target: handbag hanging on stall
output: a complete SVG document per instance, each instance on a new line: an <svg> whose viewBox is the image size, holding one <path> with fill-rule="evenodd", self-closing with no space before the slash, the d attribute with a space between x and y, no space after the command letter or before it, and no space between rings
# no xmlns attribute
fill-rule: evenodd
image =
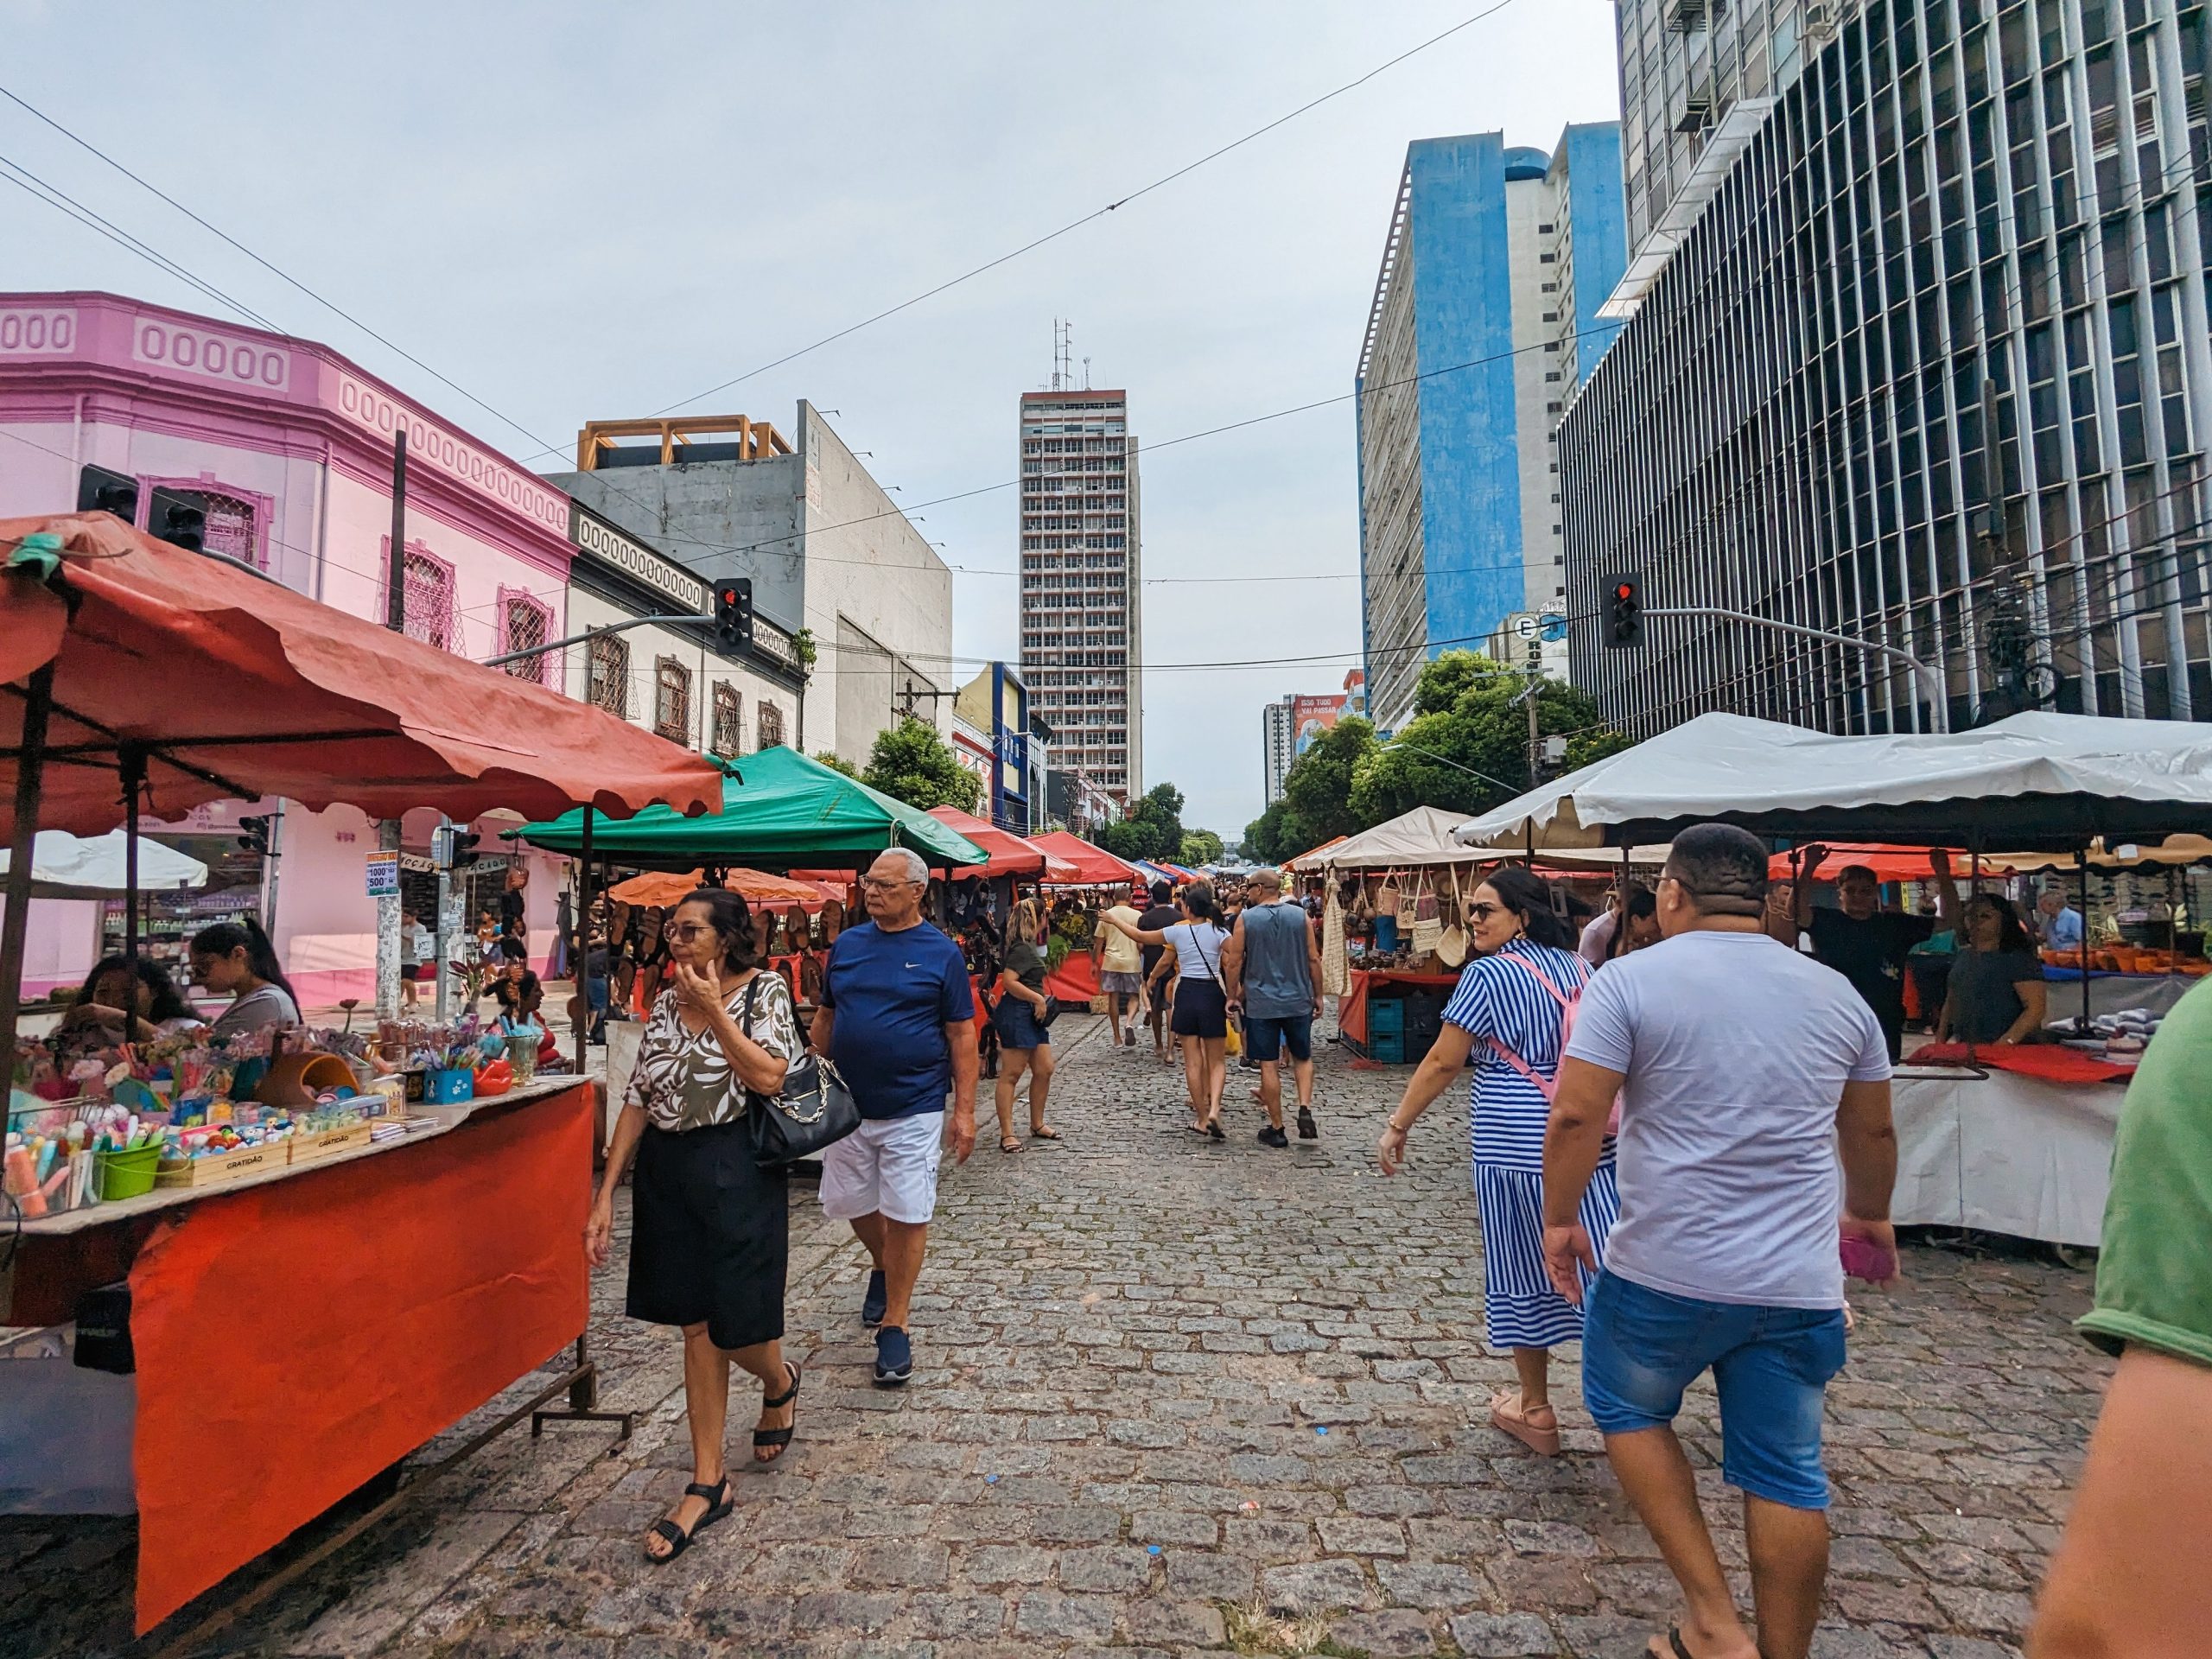
<svg viewBox="0 0 2212 1659"><path fill-rule="evenodd" d="M1424 870L1419 874L1420 893L1414 904L1414 917L1409 928L1413 950L1417 957L1435 953L1444 931L1437 895L1429 887L1429 873Z"/></svg>

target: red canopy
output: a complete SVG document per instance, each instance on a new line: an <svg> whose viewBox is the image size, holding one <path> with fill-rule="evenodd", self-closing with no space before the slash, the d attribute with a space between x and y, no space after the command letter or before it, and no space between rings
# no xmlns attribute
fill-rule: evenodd
<svg viewBox="0 0 2212 1659"><path fill-rule="evenodd" d="M1032 842L1071 868L1072 874L1051 875L1046 879L1056 885L1128 886L1141 883L1143 877L1135 867L1098 847L1065 831L1050 831L1031 837Z"/></svg>
<svg viewBox="0 0 2212 1659"><path fill-rule="evenodd" d="M965 868L954 872L956 880L1007 875L1039 877L1051 882L1069 883L1080 879L1075 867L1034 842L999 829L986 821L947 805L930 809L930 815L991 854L988 866Z"/></svg>
<svg viewBox="0 0 2212 1659"><path fill-rule="evenodd" d="M1885 883L1932 879L1929 848L1870 843L1831 842L1818 880L1834 881L1847 867L1863 866L1872 868L1878 881ZM1780 853L1770 855L1769 874L1770 881L1793 879L1792 854ZM1968 855L1961 850L1950 853L1955 870L1964 871L1968 862ZM1796 855L1802 866L1803 859L1802 848Z"/></svg>
<svg viewBox="0 0 2212 1659"><path fill-rule="evenodd" d="M688 813L720 810L722 779L714 763L582 702L342 613L232 563L152 539L106 514L0 521L0 688L12 694L0 700L0 836L11 836L28 677L49 662L54 667L39 827L97 836L124 822L117 770L126 750L144 757L149 814L174 819L207 800L283 796L315 810L344 802L384 819L432 806L463 820L499 807L547 818L588 802L619 817L659 801ZM59 564L22 543L41 532L59 539Z"/></svg>

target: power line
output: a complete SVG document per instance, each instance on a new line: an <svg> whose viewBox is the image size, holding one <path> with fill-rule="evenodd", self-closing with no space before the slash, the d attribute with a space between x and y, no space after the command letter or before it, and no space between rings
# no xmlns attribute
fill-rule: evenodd
<svg viewBox="0 0 2212 1659"><path fill-rule="evenodd" d="M1515 0L1498 0L1493 4L1342 85L1124 195L1005 253L785 355L654 411L657 417L719 393L902 312L1061 238L1177 181L1314 109L1357 88L1390 69L1515 3Z"/></svg>

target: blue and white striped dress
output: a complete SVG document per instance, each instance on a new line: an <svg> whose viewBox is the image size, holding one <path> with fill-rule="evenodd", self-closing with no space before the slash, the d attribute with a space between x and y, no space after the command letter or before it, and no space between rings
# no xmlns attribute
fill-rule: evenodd
<svg viewBox="0 0 2212 1659"><path fill-rule="evenodd" d="M1533 973L1503 958L1512 955L1531 963L1570 998L1593 971L1579 956L1522 938L1467 965L1442 1018L1471 1035L1471 1154L1484 1257L1486 1333L1491 1348L1547 1349L1582 1337L1582 1312L1552 1289L1542 1260L1542 1148L1549 1108L1541 1090L1491 1046L1493 1036L1545 1078L1554 1077L1560 1057L1561 1006ZM1580 1217L1600 1257L1619 1206L1612 1145L1609 1139L1580 1208Z"/></svg>

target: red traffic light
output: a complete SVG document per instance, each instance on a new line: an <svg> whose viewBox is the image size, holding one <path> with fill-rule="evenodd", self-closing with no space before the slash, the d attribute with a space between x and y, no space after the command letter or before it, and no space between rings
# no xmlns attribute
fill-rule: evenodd
<svg viewBox="0 0 2212 1659"><path fill-rule="evenodd" d="M1617 585L1614 589L1614 598L1624 601L1630 600L1635 597L1635 589L1632 584L1624 582Z"/></svg>

